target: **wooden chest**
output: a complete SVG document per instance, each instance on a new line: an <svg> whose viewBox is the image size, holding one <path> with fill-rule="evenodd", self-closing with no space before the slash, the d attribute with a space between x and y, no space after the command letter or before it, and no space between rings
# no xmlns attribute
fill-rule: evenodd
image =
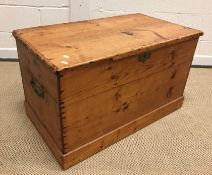
<svg viewBox="0 0 212 175"><path fill-rule="evenodd" d="M61 165L65 169L98 152L125 137L181 107L183 100L183 93L191 64L199 36L204 34L200 31L140 14L127 15L94 20L47 26L18 30L12 32L16 39L25 96L25 108L27 114Z"/></svg>

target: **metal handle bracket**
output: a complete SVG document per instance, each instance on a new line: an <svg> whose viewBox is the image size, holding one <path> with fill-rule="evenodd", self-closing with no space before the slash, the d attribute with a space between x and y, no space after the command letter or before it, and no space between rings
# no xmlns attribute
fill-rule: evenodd
<svg viewBox="0 0 212 175"><path fill-rule="evenodd" d="M33 78L31 78L30 82L31 86L34 91L39 97L44 98L44 91L42 87L39 83L35 82Z"/></svg>

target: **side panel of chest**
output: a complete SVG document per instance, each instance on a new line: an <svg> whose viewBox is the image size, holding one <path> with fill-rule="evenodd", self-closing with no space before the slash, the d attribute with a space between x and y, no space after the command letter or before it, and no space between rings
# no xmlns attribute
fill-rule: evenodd
<svg viewBox="0 0 212 175"><path fill-rule="evenodd" d="M60 116L59 110L58 83L56 74L51 71L46 65L37 58L37 56L30 52L28 48L19 41L17 41L18 54L23 85L24 90L26 111L29 117L38 129L40 133L40 128L44 128L46 133L53 141L52 143L56 145L57 149L62 151L63 149L61 133ZM45 134L41 133L42 137Z"/></svg>
<svg viewBox="0 0 212 175"><path fill-rule="evenodd" d="M197 39L164 48L151 52L149 59L143 61L139 56L135 56L125 59L114 61L110 61L99 63L94 63L87 66L63 72L60 80L61 94L62 121L64 141L64 152L67 153L76 149L94 140L99 138L108 133L134 120L175 100L182 98L185 85L195 49L197 43Z"/></svg>

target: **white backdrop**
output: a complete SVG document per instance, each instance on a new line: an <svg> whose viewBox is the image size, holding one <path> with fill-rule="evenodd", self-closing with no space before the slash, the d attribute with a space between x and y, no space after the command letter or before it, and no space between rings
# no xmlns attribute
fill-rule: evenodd
<svg viewBox="0 0 212 175"><path fill-rule="evenodd" d="M188 26L200 29L204 31L204 35L200 40L195 56L193 64L197 64L212 65L212 0L171 0L173 1L167 0L50 0L0 0L0 58L17 57L16 53L14 40L11 35L11 31L15 29L34 26L72 21L76 21L86 19L100 18L103 17L139 12L152 16L160 18Z"/></svg>

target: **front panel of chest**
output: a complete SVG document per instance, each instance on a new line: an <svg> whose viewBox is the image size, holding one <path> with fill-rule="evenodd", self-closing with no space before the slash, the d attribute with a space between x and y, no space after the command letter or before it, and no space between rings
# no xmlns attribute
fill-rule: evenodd
<svg viewBox="0 0 212 175"><path fill-rule="evenodd" d="M198 40L193 40L171 46L162 48L154 51L142 53L138 55L127 58L114 61L112 59L107 61L96 63L91 63L87 65L62 72L60 78L60 94L62 122L63 127L64 151L66 153L75 149L114 130L119 127L168 103L182 96L191 63L196 46Z"/></svg>

